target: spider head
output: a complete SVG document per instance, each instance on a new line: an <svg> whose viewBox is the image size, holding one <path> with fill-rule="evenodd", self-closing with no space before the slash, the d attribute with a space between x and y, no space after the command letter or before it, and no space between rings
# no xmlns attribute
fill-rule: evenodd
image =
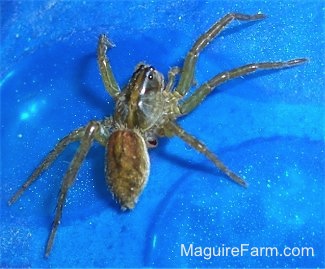
<svg viewBox="0 0 325 269"><path fill-rule="evenodd" d="M164 80L163 75L150 65L143 64L139 64L126 87L125 87L117 101L115 113L115 119L119 122L130 128L139 127L143 132L153 126L161 117L163 112L164 106L163 92L164 88Z"/></svg>
<svg viewBox="0 0 325 269"><path fill-rule="evenodd" d="M141 96L147 95L148 93L153 92L162 91L164 87L164 80L163 75L159 72L152 66L141 63L139 64L138 64L133 74L130 83L131 81L131 86L135 86L137 92L138 91Z"/></svg>

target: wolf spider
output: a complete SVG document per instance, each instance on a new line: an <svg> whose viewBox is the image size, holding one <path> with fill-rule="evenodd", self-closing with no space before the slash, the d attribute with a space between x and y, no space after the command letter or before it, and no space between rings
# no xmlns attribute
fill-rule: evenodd
<svg viewBox="0 0 325 269"><path fill-rule="evenodd" d="M211 91L224 82L260 70L291 67L306 62L305 58L295 59L283 62L266 62L249 64L218 74L203 84L187 99L183 99L193 84L195 67L200 53L226 26L234 20L245 21L252 21L265 18L263 14L248 15L235 13L230 13L214 24L211 28L198 39L188 53L182 68L174 67L168 72L168 81L165 86L163 75L152 66L140 63L137 67L126 87L121 91L119 86L114 77L106 52L112 45L105 35L100 35L97 50L99 67L105 88L108 93L116 102L114 115L99 121L91 121L86 125L73 131L61 140L34 171L28 179L12 197L9 201L9 205L14 204L23 193L58 156L70 143L79 141L80 145L70 164L62 182L51 232L49 236L45 252L46 257L50 254L61 217L68 190L74 182L78 171L93 142L96 141L106 148L106 159L105 164L106 180L113 195L123 209L133 209L148 180L150 163L148 153L148 148L157 147L158 137L169 137L176 135L205 156L230 179L242 186L246 186L245 181L228 168L225 164L200 141L186 132L176 123L176 119L189 113L201 103ZM177 75L179 78L178 83L175 87Z"/></svg>

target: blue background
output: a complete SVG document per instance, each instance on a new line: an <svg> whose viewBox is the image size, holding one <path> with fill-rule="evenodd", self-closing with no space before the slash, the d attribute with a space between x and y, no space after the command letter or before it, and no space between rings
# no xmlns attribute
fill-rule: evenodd
<svg viewBox="0 0 325 269"><path fill-rule="evenodd" d="M324 267L324 177L324 54L324 1L158 1L153 3L146 1L25 1L19 2L1 1L1 267L281 267ZM134 211L123 213L112 199L104 181L104 149L96 144L79 172L76 182L70 191L51 256L45 260L43 256L53 217L61 180L78 144L71 145L39 180L10 208L6 202L61 137L92 119L100 119L112 113L114 103L104 90L96 63L97 36L105 32L117 46L108 53L116 77L121 86L126 84L137 62L144 61L153 65L166 75L171 66L180 65L195 40L217 20L229 12L253 13L262 12L268 16L266 20L250 23L234 21L201 55L197 67L196 80L199 85L215 74L247 63L308 57L311 62L288 70L262 72L224 84L213 93L191 114L179 120L181 126L201 140L233 170L247 180L250 188L244 189L228 180L204 157L177 138L161 139L159 148L150 151L151 173L149 183ZM180 244L205 247L214 246L238 247L242 244L258 247L314 247L314 257L252 257L247 253L242 257L181 257Z"/></svg>

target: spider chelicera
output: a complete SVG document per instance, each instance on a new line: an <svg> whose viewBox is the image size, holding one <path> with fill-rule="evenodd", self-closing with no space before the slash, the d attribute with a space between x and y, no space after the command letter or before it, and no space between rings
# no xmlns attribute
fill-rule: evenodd
<svg viewBox="0 0 325 269"><path fill-rule="evenodd" d="M123 209L133 209L148 180L150 164L148 153L148 148L157 147L158 137L165 137L177 136L204 155L230 179L242 186L246 186L245 181L233 172L213 153L200 141L186 132L176 123L176 119L189 113L201 103L211 91L221 84L229 80L264 69L277 69L290 67L301 64L308 59L302 58L281 62L266 62L249 64L218 74L203 84L190 96L184 100L183 99L193 84L195 67L200 52L230 23L236 19L242 21L251 21L265 18L263 14L248 15L235 13L230 13L219 20L205 33L197 40L187 55L182 68L174 67L168 72L168 80L165 85L163 75L152 66L145 64L139 64L125 88L121 91L114 77L106 52L112 45L104 34L100 36L97 50L99 67L105 88L109 94L116 102L114 115L99 121L91 121L86 125L72 132L62 139L58 143L9 201L9 205L14 204L23 193L58 156L70 143L79 141L80 145L70 164L62 182L51 232L46 247L45 256L49 255L52 248L56 232L58 228L68 191L74 182L79 169L93 142L96 141L106 148L106 157L105 166L107 183L113 195ZM178 82L176 86L176 79L178 75Z"/></svg>

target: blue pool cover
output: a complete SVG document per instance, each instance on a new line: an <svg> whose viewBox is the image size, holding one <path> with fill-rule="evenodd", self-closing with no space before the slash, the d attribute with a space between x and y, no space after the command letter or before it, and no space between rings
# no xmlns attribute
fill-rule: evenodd
<svg viewBox="0 0 325 269"><path fill-rule="evenodd" d="M324 1L180 1L165 1L1 1L1 135L1 228L0 233L1 267L277 267L324 267L324 214L325 210L324 193L325 166L324 145L324 54ZM92 120L112 114L114 103L104 90L96 62L96 48L98 35L105 32L117 47L108 52L116 78L120 85L125 85L138 62L144 61L153 65L166 75L170 67L182 64L185 55L197 37L210 27L214 22L229 12L253 14L260 12L267 14L267 19L248 23L235 21L201 54L196 70L195 83L199 85L219 72L249 63L292 59L298 57L307 57L309 62L301 66L279 71L265 71L224 84L213 93L191 114L179 120L180 126L201 140L233 170L247 180L249 187L245 189L231 182L204 157L177 138L159 140L159 148L150 151L151 173L149 182L134 211L122 212L112 198L104 179L104 149L99 145L94 145L85 161L69 194L52 252L48 259L44 258L45 245L50 231L62 178L79 144L72 144L24 195L11 208L7 204L8 200L61 137Z"/></svg>

